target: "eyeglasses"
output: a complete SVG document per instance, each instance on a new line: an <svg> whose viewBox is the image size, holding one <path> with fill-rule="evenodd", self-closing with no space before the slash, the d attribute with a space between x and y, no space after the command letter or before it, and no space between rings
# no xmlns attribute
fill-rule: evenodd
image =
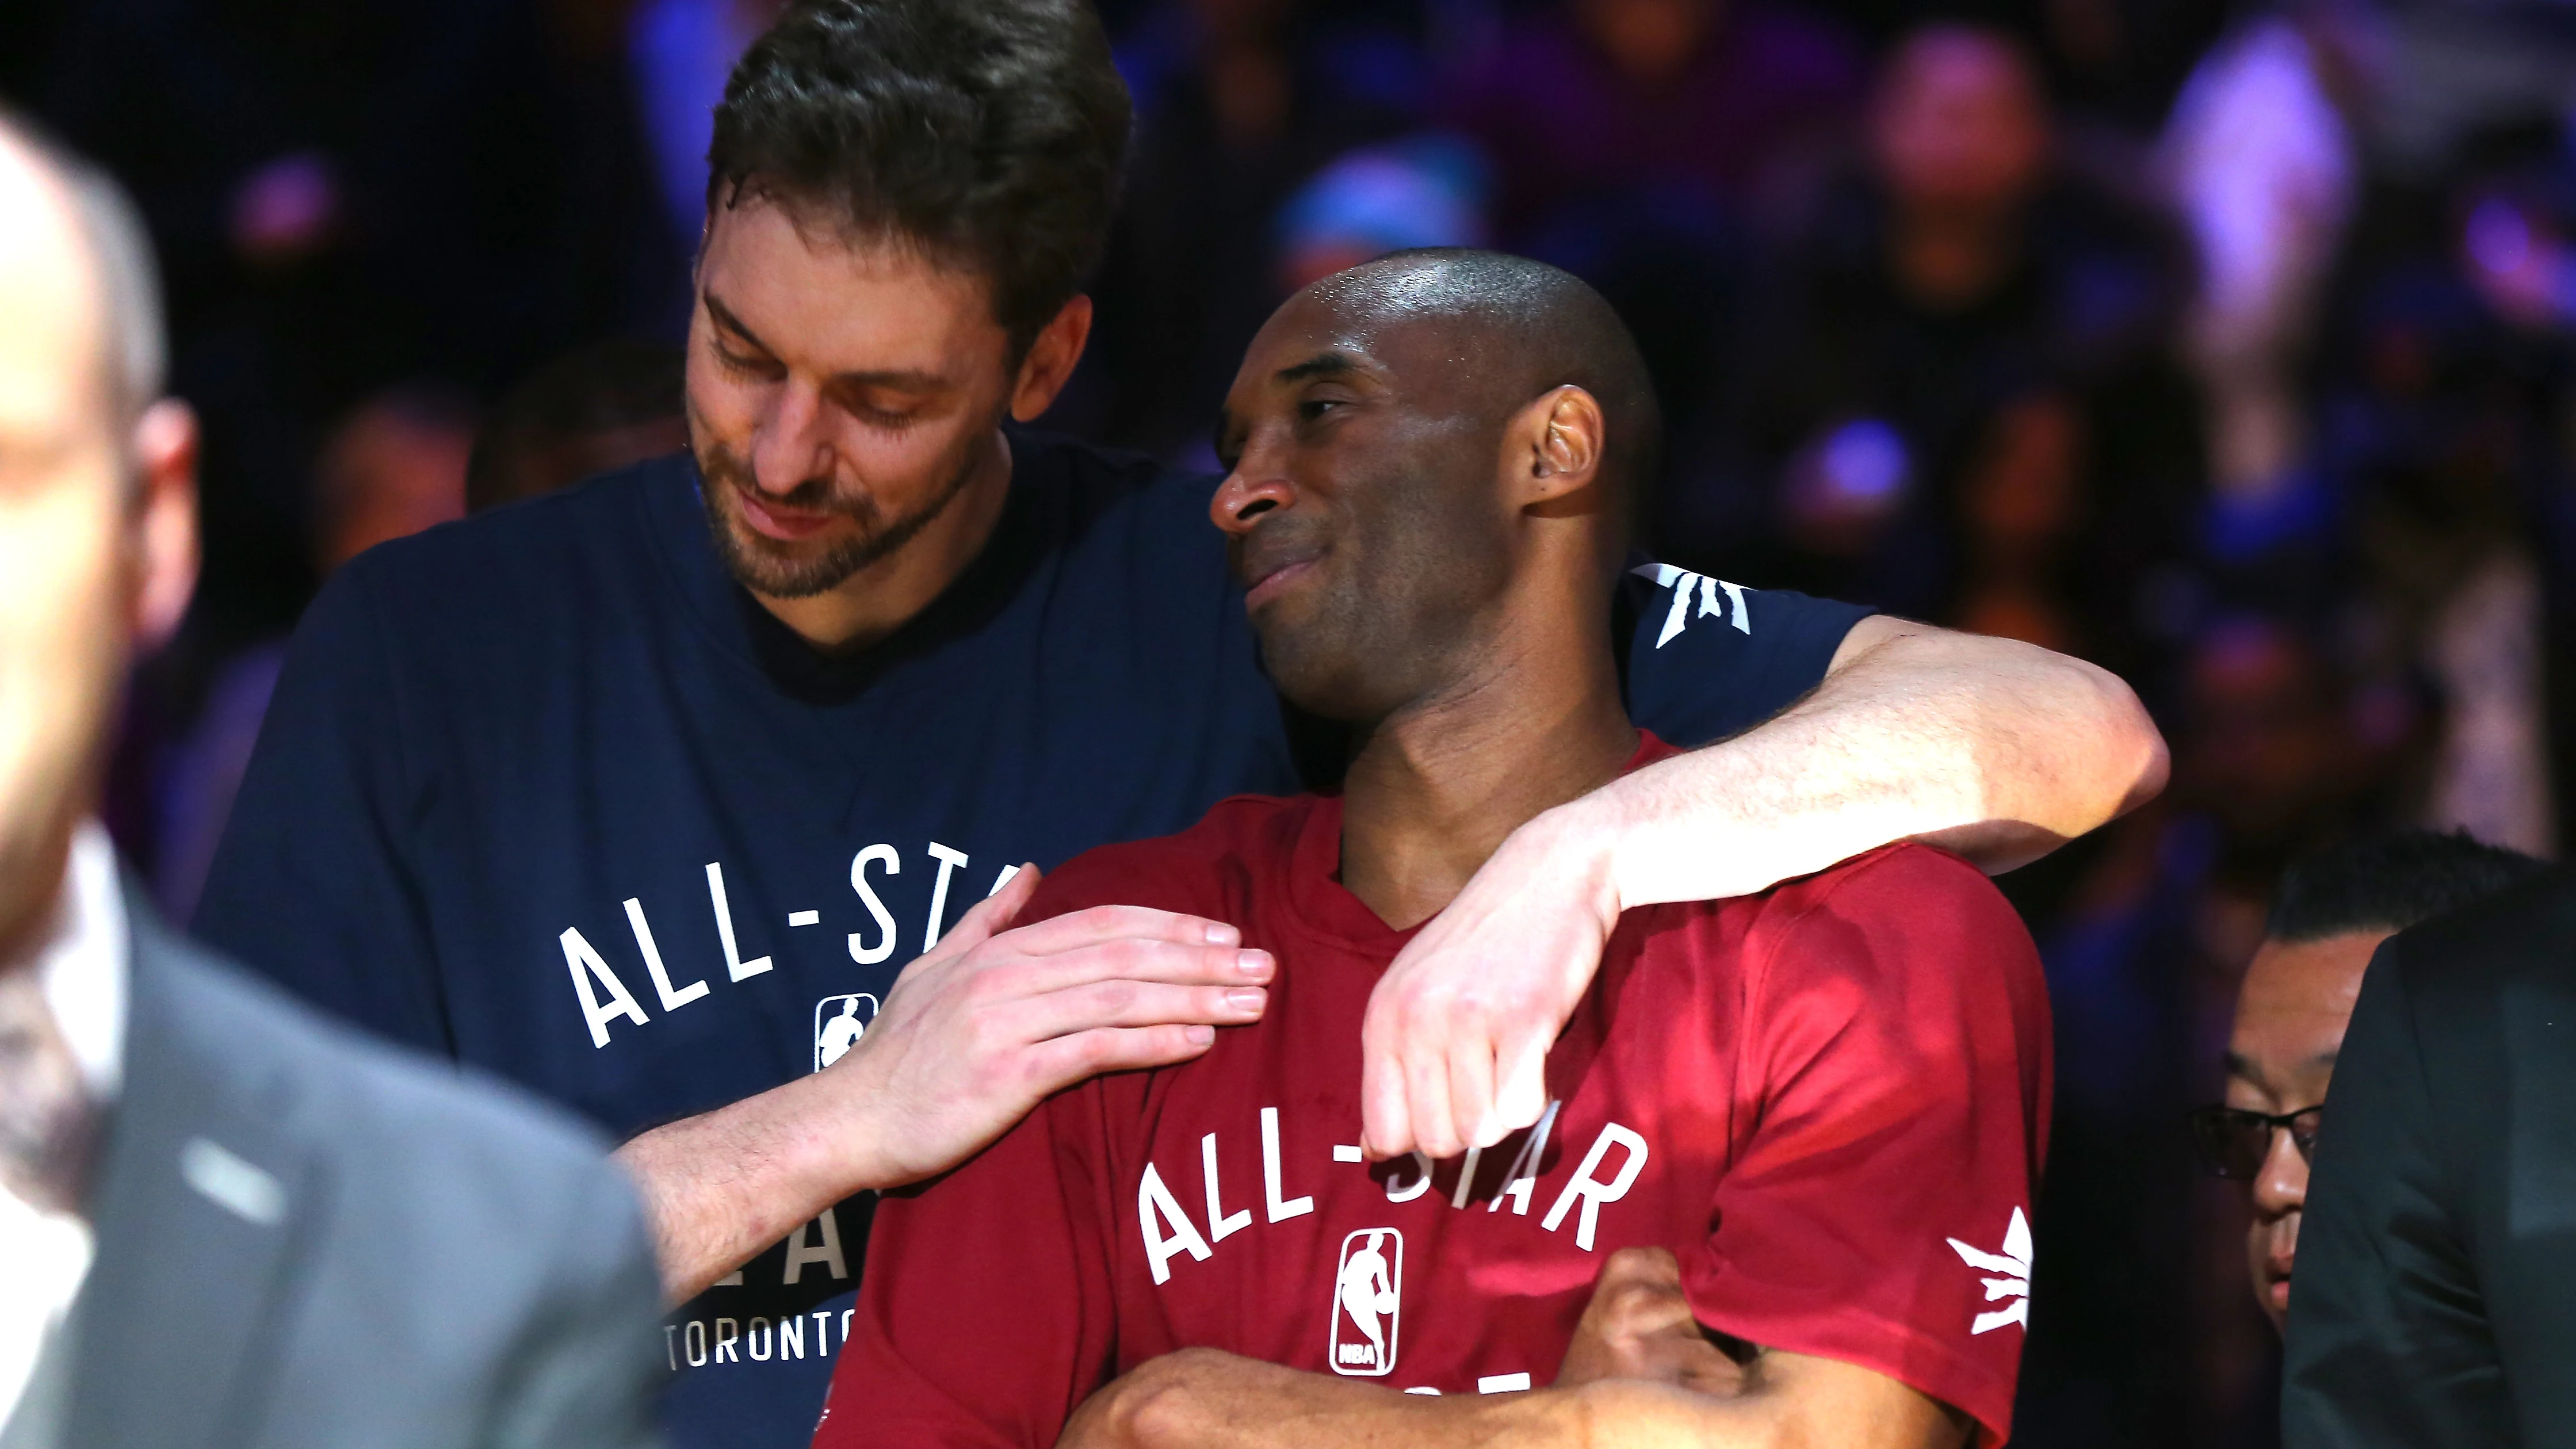
<svg viewBox="0 0 2576 1449"><path fill-rule="evenodd" d="M2303 1162L2311 1160L2323 1110L2321 1104L2280 1115L2270 1115L2222 1106L2208 1106L2191 1111L2189 1119L2200 1164L2209 1175L2225 1179L2251 1181L2259 1176L2276 1131L2286 1129Z"/></svg>

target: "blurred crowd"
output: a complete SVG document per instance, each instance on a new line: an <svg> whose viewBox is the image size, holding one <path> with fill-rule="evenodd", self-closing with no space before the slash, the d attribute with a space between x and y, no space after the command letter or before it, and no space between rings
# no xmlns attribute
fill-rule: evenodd
<svg viewBox="0 0 2576 1449"><path fill-rule="evenodd" d="M1643 546L1664 560L1764 587L1795 587L2089 657L2132 680L2173 742L2176 784L2156 805L2006 881L2049 961L2063 1074L2017 1436L2026 1445L2270 1443L2273 1337L2243 1290L2243 1192L2194 1177L2183 1111L2215 1097L2230 1007L2285 860L2358 831L2420 823L2551 856L2576 800L2570 630L2576 619L2576 23L2539 0L2030 0L1937 8L1889 0L1104 0L1140 128L1090 351L1047 426L1212 468L1209 425L1247 339L1282 298L1312 279L1394 247L1487 244L1553 261L1597 285L1625 314L1655 368L1671 435ZM0 12L0 91L111 167L140 197L169 281L175 391L205 416L206 575L190 625L134 693L111 821L172 912L189 911L297 613L322 574L370 544L683 444L679 363L712 102L779 0L18 0Z"/></svg>

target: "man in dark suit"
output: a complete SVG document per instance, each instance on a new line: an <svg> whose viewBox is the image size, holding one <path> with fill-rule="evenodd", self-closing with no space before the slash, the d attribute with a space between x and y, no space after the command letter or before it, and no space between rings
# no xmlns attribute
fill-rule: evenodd
<svg viewBox="0 0 2576 1449"><path fill-rule="evenodd" d="M0 117L0 541L0 1449L304 1446L629 1445L649 1443L658 1285L634 1196L589 1135L547 1110L357 1038L167 934L121 880L113 850L93 818L119 685L135 642L164 636L184 608L195 571L194 420L160 392L160 326L147 247L113 184Z"/></svg>
<svg viewBox="0 0 2576 1449"><path fill-rule="evenodd" d="M2335 1067L2332 1106L2316 1142L2288 1323L2282 1430L2289 1449L2441 1448L2576 1444L2576 1212L2576 875L2559 870L2392 937L2371 960Z"/></svg>

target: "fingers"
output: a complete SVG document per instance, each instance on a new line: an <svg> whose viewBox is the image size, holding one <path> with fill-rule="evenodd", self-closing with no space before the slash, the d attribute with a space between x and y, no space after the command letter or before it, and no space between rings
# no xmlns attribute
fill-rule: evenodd
<svg viewBox="0 0 2576 1449"><path fill-rule="evenodd" d="M1262 988L1193 986L1121 979L1095 982L1032 996L1022 1003L1014 1033L1035 1044L1105 1028L1142 1028L1163 1025L1242 1025L1257 1020L1266 1007L1267 993Z"/></svg>
<svg viewBox="0 0 2576 1449"><path fill-rule="evenodd" d="M1437 1161L1464 1151L1453 1117L1446 1060L1440 1055L1409 1054L1403 1065L1403 1081L1415 1150Z"/></svg>
<svg viewBox="0 0 2576 1449"><path fill-rule="evenodd" d="M1228 923L1151 908L1131 906L1100 906L1059 916L1023 929L1020 946L1030 954L1052 954L1114 939L1162 940L1178 944L1229 947L1240 945L1240 930Z"/></svg>
<svg viewBox="0 0 2576 1449"><path fill-rule="evenodd" d="M1373 1160L1389 1159L1414 1150L1414 1141L1410 1130L1403 1063L1388 1051L1370 1044L1364 1047L1362 1099L1364 1152Z"/></svg>
<svg viewBox="0 0 2576 1449"><path fill-rule="evenodd" d="M1509 1133L1533 1126L1544 1111L1546 1098L1545 1063L1550 1040L1536 1032L1523 1032L1509 1038L1496 1055L1497 1085L1490 1129L1496 1141Z"/></svg>
<svg viewBox="0 0 2576 1449"><path fill-rule="evenodd" d="M1100 941L1063 951L1033 957L1022 962L1025 988L1031 992L1059 991L1101 981L1126 980L1217 986L1261 985L1275 973L1275 962L1268 952L1225 946L1180 943L1162 939L1125 938Z"/></svg>
<svg viewBox="0 0 2576 1449"><path fill-rule="evenodd" d="M1372 1161L1390 1159L1418 1150L1428 1151L1425 1115L1415 1085L1418 1054L1413 1048L1422 1034L1413 1024L1423 1016L1418 1007L1406 956L1402 954L1374 989L1363 1022L1363 1150Z"/></svg>
<svg viewBox="0 0 2576 1449"><path fill-rule="evenodd" d="M940 939L938 945L956 952L968 950L1006 929L1034 894L1042 874L1033 863L1023 863L1007 882L992 894L969 909Z"/></svg>
<svg viewBox="0 0 2576 1449"><path fill-rule="evenodd" d="M1042 1096L1104 1072L1167 1066L1193 1058L1206 1051L1215 1039L1211 1026L1167 1024L1143 1027L1094 1029L1054 1038L1034 1046L1022 1058L1033 1095Z"/></svg>
<svg viewBox="0 0 2576 1449"><path fill-rule="evenodd" d="M1469 1147L1488 1147L1499 1141L1503 1133L1493 1127L1495 1060L1486 1033L1469 1024L1452 1040L1444 1056L1448 1079L1449 1103L1462 1151Z"/></svg>

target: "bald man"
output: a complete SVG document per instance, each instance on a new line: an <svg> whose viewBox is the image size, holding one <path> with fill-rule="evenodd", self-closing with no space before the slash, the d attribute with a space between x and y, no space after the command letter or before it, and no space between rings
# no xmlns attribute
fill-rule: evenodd
<svg viewBox="0 0 2576 1449"><path fill-rule="evenodd" d="M107 179L0 117L0 833L0 1445L12 1449L157 1449L161 1446L628 1446L649 1443L657 1283L636 1199L587 1132L528 1102L357 1039L168 934L127 884L95 816L117 692L133 650L167 635L185 606L195 573L194 422L183 404L160 398L162 343L150 254L130 208Z"/></svg>
<svg viewBox="0 0 2576 1449"><path fill-rule="evenodd" d="M1231 471L1213 500L1270 673L1292 703L1351 728L1355 747L1342 795L1231 799L1183 835L1089 852L1042 884L1028 910L1039 918L1115 901L1225 921L1276 961L1267 1011L1186 1064L1098 1079L1063 1093L954 1175L878 1210L854 1327L816 1444L1299 1446L1597 1443L1948 1445L2005 1438L2026 1317L2029 1205L2045 1134L2050 1024L2034 948L1976 869L1929 846L1899 844L1756 898L1635 908L1611 923L1601 971L1547 1057L1538 1122L1485 1150L1367 1162L1357 1072L1362 1020L1378 977L1523 821L1673 754L1623 711L1606 609L1633 492L1651 464L1655 403L1632 339L1596 293L1555 268L1485 252L1404 252L1317 283L1270 319L1233 384L1219 438Z"/></svg>

